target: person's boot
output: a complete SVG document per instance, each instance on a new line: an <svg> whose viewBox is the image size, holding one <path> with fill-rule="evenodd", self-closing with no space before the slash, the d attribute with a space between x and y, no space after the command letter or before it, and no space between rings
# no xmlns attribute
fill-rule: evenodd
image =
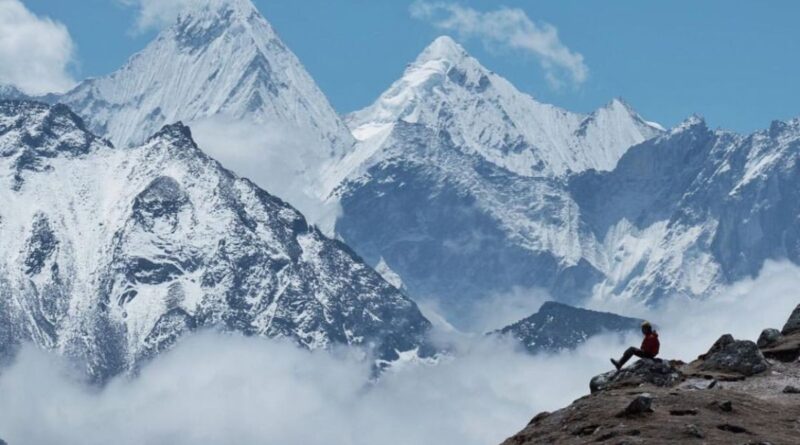
<svg viewBox="0 0 800 445"><path fill-rule="evenodd" d="M612 357L610 360L613 365L614 365L618 372L621 368L621 364L614 359Z"/></svg>

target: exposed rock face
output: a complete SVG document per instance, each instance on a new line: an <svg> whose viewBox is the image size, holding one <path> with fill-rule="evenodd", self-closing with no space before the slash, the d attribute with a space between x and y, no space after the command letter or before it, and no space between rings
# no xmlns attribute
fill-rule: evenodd
<svg viewBox="0 0 800 445"><path fill-rule="evenodd" d="M786 335L797 332L800 332L800 305L799 303L790 316L787 322L782 329L782 334Z"/></svg>
<svg viewBox="0 0 800 445"><path fill-rule="evenodd" d="M615 314L582 309L555 302L546 302L541 307L538 312L520 321L494 332L494 334L508 335L519 341L529 352L534 353L544 351L558 351L564 349L572 349L583 343L591 337L604 333L615 333L622 334L638 330L643 320L621 316Z"/></svg>
<svg viewBox="0 0 800 445"><path fill-rule="evenodd" d="M633 364L618 371L610 371L606 373L598 375L591 379L590 384L590 389L592 393L622 387L637 386L643 383L648 383L660 387L668 387L675 386L683 380L683 375L679 369L670 362L658 359L641 359Z"/></svg>
<svg viewBox="0 0 800 445"><path fill-rule="evenodd" d="M708 371L719 371L725 373L731 373L749 376L766 371L769 365L758 347L754 342L746 340L735 340L729 333L719 338L708 352L700 357L697 364L697 369Z"/></svg>

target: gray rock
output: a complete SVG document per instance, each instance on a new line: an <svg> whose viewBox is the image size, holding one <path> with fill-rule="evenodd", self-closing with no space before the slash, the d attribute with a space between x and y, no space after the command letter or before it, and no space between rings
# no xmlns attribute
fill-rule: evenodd
<svg viewBox="0 0 800 445"><path fill-rule="evenodd" d="M718 405L720 409L724 412L732 412L733 410L733 406L731 401L727 400L722 402Z"/></svg>
<svg viewBox="0 0 800 445"><path fill-rule="evenodd" d="M719 338L708 352L700 357L699 369L709 371L716 371L740 374L745 376L749 376L763 372L768 368L768 364L758 347L754 342L746 340L735 340L729 333Z"/></svg>
<svg viewBox="0 0 800 445"><path fill-rule="evenodd" d="M685 430L687 434L691 437L702 439L705 437L704 433L696 426L698 425L690 424L686 424L685 426Z"/></svg>
<svg viewBox="0 0 800 445"><path fill-rule="evenodd" d="M625 417L636 416L651 413L653 412L652 407L652 396L647 393L638 396L633 400L629 404L624 410L617 415L617 417Z"/></svg>
<svg viewBox="0 0 800 445"><path fill-rule="evenodd" d="M800 331L800 305L799 303L790 316L787 322L784 326L782 332L785 335Z"/></svg>
<svg viewBox="0 0 800 445"><path fill-rule="evenodd" d="M759 337L757 341L757 346L760 348L764 348L772 345L776 343L781 337L781 333L779 330L772 328L768 328L763 330Z"/></svg>
<svg viewBox="0 0 800 445"><path fill-rule="evenodd" d="M782 392L786 394L800 394L800 388L798 388L794 386L789 385L784 388Z"/></svg>
<svg viewBox="0 0 800 445"><path fill-rule="evenodd" d="M642 359L627 367L619 371L612 371L598 375L591 379L590 384L590 389L592 393L616 387L636 385L643 383L649 383L661 387L669 387L674 386L683 380L683 374L676 368L666 361L658 359Z"/></svg>

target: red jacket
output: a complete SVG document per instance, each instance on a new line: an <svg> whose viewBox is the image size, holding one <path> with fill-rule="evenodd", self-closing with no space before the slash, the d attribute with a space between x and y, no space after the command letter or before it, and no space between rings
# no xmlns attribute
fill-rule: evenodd
<svg viewBox="0 0 800 445"><path fill-rule="evenodd" d="M659 354L660 344L657 332L652 332L646 335L643 341L640 349L645 353L653 357L655 357Z"/></svg>

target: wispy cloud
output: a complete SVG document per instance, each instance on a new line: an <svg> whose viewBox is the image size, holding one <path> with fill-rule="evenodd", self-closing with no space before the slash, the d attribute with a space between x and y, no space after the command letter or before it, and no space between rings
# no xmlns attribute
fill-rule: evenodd
<svg viewBox="0 0 800 445"><path fill-rule="evenodd" d="M12 84L29 94L41 94L51 92L62 92L74 85L75 81L68 72L69 65L73 62L74 44L66 27L62 24L45 17L38 17L30 11L18 0L0 0L0 83Z"/></svg>
<svg viewBox="0 0 800 445"><path fill-rule="evenodd" d="M527 53L537 58L544 71L547 81L555 88L562 87L566 82L578 87L588 79L589 70L581 54L570 49L560 40L557 28L549 23L535 22L522 9L501 8L487 12L480 11L449 2L433 2L425 0L418 0L411 5L410 12L412 17L429 22L438 29L457 33L463 38L479 38L488 46L500 45Z"/></svg>
<svg viewBox="0 0 800 445"><path fill-rule="evenodd" d="M195 7L208 4L211 0L117 0L122 4L136 8L138 11L136 26L137 31L141 32L153 29L159 29L172 24L183 10L190 7Z"/></svg>

